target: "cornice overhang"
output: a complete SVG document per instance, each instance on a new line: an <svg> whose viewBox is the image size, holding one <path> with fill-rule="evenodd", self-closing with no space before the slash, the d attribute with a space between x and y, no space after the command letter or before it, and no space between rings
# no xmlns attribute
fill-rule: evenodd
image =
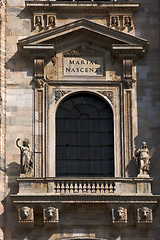
<svg viewBox="0 0 160 240"><path fill-rule="evenodd" d="M66 37L66 43L68 37L75 33L79 33L83 34L85 32L83 31L94 34L100 38L104 39L103 45L102 47L106 48L108 40L110 47L110 49L114 55L119 57L122 55L126 54L131 56L142 55L147 51L149 44L147 40L136 37L110 28L90 21L85 19L79 19L79 20L66 24L62 26L36 34L24 39L18 41L18 48L21 52L28 53L45 53L43 54L49 53L51 56L55 50L56 46L56 40L62 38L63 42Z"/></svg>
<svg viewBox="0 0 160 240"><path fill-rule="evenodd" d="M114 195L102 196L98 195L98 194L93 196L93 195L82 196L77 194L76 196L71 194L69 195L58 195L58 196L47 194L40 194L36 193L38 194L25 194L21 195L21 194L14 195L10 195L12 201L15 206L18 206L27 202L29 204L45 204L49 203L58 204L74 204L72 203L79 204L125 204L142 205L146 205L144 204L155 206L158 202L160 198L160 196L158 195L129 195Z"/></svg>
<svg viewBox="0 0 160 240"><path fill-rule="evenodd" d="M25 4L28 9L33 12L37 10L46 10L59 12L66 11L70 10L70 11L74 10L74 12L80 11L84 11L85 10L91 12L107 12L105 13L114 12L134 12L138 10L140 5L140 3L135 1L136 2L129 2L123 1L119 2L105 1L35 1L31 0L33 1L25 1Z"/></svg>
<svg viewBox="0 0 160 240"><path fill-rule="evenodd" d="M35 57L35 56L39 58L40 57L46 58L45 57L46 55L50 56L54 56L55 54L55 46L52 44L38 44L40 45L34 44L26 44L22 45L18 43L18 48L19 52L23 53L25 55L30 55L31 57Z"/></svg>

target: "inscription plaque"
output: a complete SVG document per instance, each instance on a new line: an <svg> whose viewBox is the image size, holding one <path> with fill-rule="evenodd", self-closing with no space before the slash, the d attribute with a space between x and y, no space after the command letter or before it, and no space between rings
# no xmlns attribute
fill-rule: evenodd
<svg viewBox="0 0 160 240"><path fill-rule="evenodd" d="M91 76L91 77L95 76L95 77L104 75L104 60L103 56L88 57L88 56L86 57L64 57L63 60L63 75L68 76Z"/></svg>

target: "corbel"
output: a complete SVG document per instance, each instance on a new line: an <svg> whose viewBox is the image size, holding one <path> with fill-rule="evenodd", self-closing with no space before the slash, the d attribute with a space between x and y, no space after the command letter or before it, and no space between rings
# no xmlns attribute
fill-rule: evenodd
<svg viewBox="0 0 160 240"><path fill-rule="evenodd" d="M34 59L34 84L36 88L42 88L44 85L44 59Z"/></svg>
<svg viewBox="0 0 160 240"><path fill-rule="evenodd" d="M124 83L125 87L130 88L132 87L132 83L134 82L132 74L133 60L134 59L123 59L123 77L122 82Z"/></svg>

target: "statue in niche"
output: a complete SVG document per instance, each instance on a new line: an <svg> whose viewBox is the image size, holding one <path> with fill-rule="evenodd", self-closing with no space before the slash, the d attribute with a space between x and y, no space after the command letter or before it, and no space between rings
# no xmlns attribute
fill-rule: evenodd
<svg viewBox="0 0 160 240"><path fill-rule="evenodd" d="M123 21L123 29L127 28L129 32L130 31L133 29L132 20L131 16L124 16Z"/></svg>
<svg viewBox="0 0 160 240"><path fill-rule="evenodd" d="M137 152L136 150L136 156L138 159L138 163L140 175L149 174L149 168L150 162L149 158L150 160L149 150L148 150L146 142L142 142L142 145L140 149L139 148Z"/></svg>
<svg viewBox="0 0 160 240"><path fill-rule="evenodd" d="M47 17L48 24L47 25L48 28L56 26L55 25L55 17L51 15Z"/></svg>
<svg viewBox="0 0 160 240"><path fill-rule="evenodd" d="M137 210L138 212L138 222L152 222L152 209L151 209L147 207L142 207Z"/></svg>
<svg viewBox="0 0 160 240"><path fill-rule="evenodd" d="M19 149L20 149L21 153L21 173L28 175L26 174L32 174L33 166L33 154L32 150L31 150L29 145L29 141L28 139L24 139L23 141L23 145L19 145L20 138L19 137L16 141L16 144Z"/></svg>
<svg viewBox="0 0 160 240"><path fill-rule="evenodd" d="M44 209L44 222L58 222L58 209L57 209L53 207L48 207Z"/></svg>
<svg viewBox="0 0 160 240"><path fill-rule="evenodd" d="M118 30L119 28L119 20L118 16L112 16L111 19L111 28L114 28Z"/></svg>
<svg viewBox="0 0 160 240"><path fill-rule="evenodd" d="M23 222L23 221L28 222L34 221L33 220L33 209L30 208L26 206L23 207L18 210L19 214L19 220Z"/></svg>
<svg viewBox="0 0 160 240"><path fill-rule="evenodd" d="M35 30L38 26L40 31L42 28L43 30L43 20L41 15L37 15L36 17L35 15L34 24L34 25Z"/></svg>
<svg viewBox="0 0 160 240"><path fill-rule="evenodd" d="M125 18L124 25L127 26L131 27L131 17L127 16Z"/></svg>
<svg viewBox="0 0 160 240"><path fill-rule="evenodd" d="M127 209L123 208L124 207L118 207L114 209L112 209L112 214L113 222L127 222Z"/></svg>

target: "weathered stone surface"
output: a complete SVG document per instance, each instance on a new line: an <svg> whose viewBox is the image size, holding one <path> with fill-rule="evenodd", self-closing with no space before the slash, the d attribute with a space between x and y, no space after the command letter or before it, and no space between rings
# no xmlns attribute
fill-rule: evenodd
<svg viewBox="0 0 160 240"><path fill-rule="evenodd" d="M89 10L81 8L78 12L61 11L55 13L53 7L48 16L44 11L44 27L40 29L34 27L34 18L32 13L25 8L25 0L8 0L6 9L5 1L1 1L0 10L0 105L1 112L0 127L0 206L0 238L8 240L49 240L73 238L83 238L113 240L160 240L160 208L153 208L153 220L152 227L146 227L147 221L152 222L152 206L146 204L150 211L149 220L140 218L140 213L144 206L122 205L122 207L127 208L127 225L112 226L112 205L96 202L89 204L72 201L68 203L56 203L59 210L59 223L51 226L44 225L43 209L47 207L40 196L40 205L28 206L25 202L18 203L20 208L26 206L34 210L34 224L19 226L17 210L11 201L9 194L17 194L19 190L16 178L20 176L19 150L15 147L15 141L18 137L31 139L31 145L36 152L35 172L37 177L55 176L55 166L53 162L55 158L55 138L54 134L55 118L54 114L60 101L68 95L81 91L93 92L103 98L111 104L114 113L115 131L115 157L116 161L115 172L116 177L129 176L133 177L124 183L122 179L117 182L115 194L119 195L119 202L122 193L136 199L137 195L151 197L151 181L143 176L133 180L137 173L134 151L140 146L141 142L146 141L150 152L151 161L149 175L154 178L152 189L153 194L159 194L160 176L159 172L160 168L160 86L159 82L160 76L159 64L160 60L160 51L159 44L160 40L159 29L159 1L141 0L140 8L136 14L129 13L132 18L131 29L129 30L123 25L124 15L123 10L118 13L116 8L112 13L94 11L91 5ZM124 90L124 101L121 101L125 114L120 119L120 102L119 97L121 93L120 88L122 73L122 60L117 61L112 55L109 46L109 39L87 31L82 35L80 31L53 39L57 45L56 56L52 56L56 61L55 66L52 58L45 59L44 78L44 88L34 90L33 79L33 59L28 55L22 55L17 48L18 41L48 29L47 18L50 14L55 16L55 27L59 27L72 22L81 18L85 18L102 26L107 26L131 35L146 39L150 42L149 50L143 58L133 62L133 77L132 86ZM91 49L104 53L105 57L104 66L104 74L98 79L87 76L81 78L63 75L63 52L79 48L79 42ZM39 181L32 183L20 183L20 194L43 194L47 196L52 195L55 188L54 181L46 182L44 177L43 184ZM44 142L42 136L45 131L49 131L47 137L51 147L45 153L49 160L46 164L38 154L44 150ZM118 25L110 24L110 16L118 16ZM125 148L121 151L121 139L124 135ZM47 130L43 128L43 121L49 121ZM127 130L121 134L122 120ZM48 97L48 106L43 106L43 100ZM43 14L43 10L36 9L36 14ZM126 165L120 168L126 158ZM130 118L132 118L132 127L130 127ZM120 206L117 201L115 208ZM54 25L49 29L54 31ZM54 44L47 39L49 44ZM45 163L47 169L44 171ZM127 140L132 138L132 142ZM35 117L35 126L33 124ZM137 222L141 223L139 227Z"/></svg>

